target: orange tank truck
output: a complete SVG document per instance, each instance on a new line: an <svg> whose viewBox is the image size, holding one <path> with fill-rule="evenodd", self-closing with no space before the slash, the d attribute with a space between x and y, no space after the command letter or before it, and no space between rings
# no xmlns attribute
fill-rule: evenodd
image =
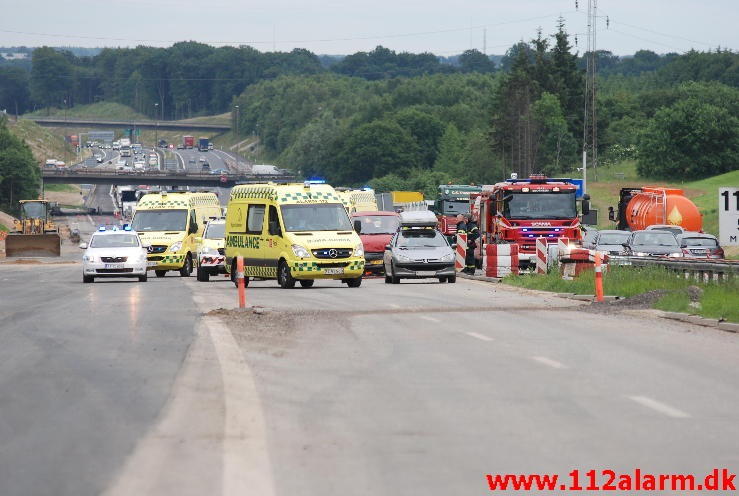
<svg viewBox="0 0 739 496"><path fill-rule="evenodd" d="M618 209L618 218L616 219L612 207L609 210L609 218L618 222L618 229L625 230L641 230L651 225L660 224L669 224L681 226L690 231L702 231L702 216L696 205L686 197L681 189L661 187L642 187L640 188L621 188Z"/></svg>

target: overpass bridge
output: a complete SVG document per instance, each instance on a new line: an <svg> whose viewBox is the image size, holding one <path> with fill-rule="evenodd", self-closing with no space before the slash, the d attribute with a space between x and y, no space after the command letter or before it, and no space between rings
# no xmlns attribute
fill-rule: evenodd
<svg viewBox="0 0 739 496"><path fill-rule="evenodd" d="M121 128L128 129L132 128L147 129L154 129L172 131L204 131L225 132L230 130L231 126L227 124L222 124L190 123L167 121L144 121L134 120L123 121L96 119L68 119L56 117L35 117L30 119L42 126L51 127L62 127L66 126L75 127L90 127Z"/></svg>
<svg viewBox="0 0 739 496"><path fill-rule="evenodd" d="M263 175L232 173L222 175L179 170L175 171L148 171L140 173L122 173L118 171L82 170L72 170L63 171L42 170L42 178L45 184L108 184L123 185L138 184L145 185L219 187L228 188L237 184L273 182L290 182L296 179L294 175L284 174L263 174Z"/></svg>

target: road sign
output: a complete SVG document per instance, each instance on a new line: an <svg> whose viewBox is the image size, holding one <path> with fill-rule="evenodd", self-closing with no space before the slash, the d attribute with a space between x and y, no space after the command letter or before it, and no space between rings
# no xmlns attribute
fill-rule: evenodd
<svg viewBox="0 0 739 496"><path fill-rule="evenodd" d="M726 188L719 188L718 202L719 220L719 243L723 246L739 246L739 188Z"/></svg>

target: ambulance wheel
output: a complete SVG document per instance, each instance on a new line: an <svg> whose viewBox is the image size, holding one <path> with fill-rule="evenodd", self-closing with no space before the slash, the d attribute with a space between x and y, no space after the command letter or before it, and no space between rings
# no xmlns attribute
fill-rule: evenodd
<svg viewBox="0 0 739 496"><path fill-rule="evenodd" d="M148 278L148 274L144 274L144 275L138 277L139 282L147 282Z"/></svg>
<svg viewBox="0 0 739 496"><path fill-rule="evenodd" d="M283 260L278 268L278 283L283 289L287 289L294 288L296 281L291 274L290 270L286 262Z"/></svg>
<svg viewBox="0 0 739 496"><path fill-rule="evenodd" d="M357 288L361 286L362 281L362 277L360 275L360 277L352 279L347 279L346 282L349 288Z"/></svg>
<svg viewBox="0 0 739 496"><path fill-rule="evenodd" d="M183 265L182 269L178 270L181 277L189 277L191 274L193 270L193 264L192 259L190 254L188 253L186 256L184 265Z"/></svg>
<svg viewBox="0 0 739 496"><path fill-rule="evenodd" d="M203 267L198 267L197 272L197 280L201 282L208 282L209 280L209 274L206 269L202 268Z"/></svg>
<svg viewBox="0 0 739 496"><path fill-rule="evenodd" d="M235 258L231 265L230 274L230 280L234 283L235 287L239 288L238 287L238 283L236 277L237 270L236 265L236 263ZM248 287L250 279L249 276L244 275L244 287Z"/></svg>
<svg viewBox="0 0 739 496"><path fill-rule="evenodd" d="M161 277L165 277L167 271L165 270L154 270L156 277L161 278Z"/></svg>
<svg viewBox="0 0 739 496"><path fill-rule="evenodd" d="M94 281L94 277L92 276L87 276L83 275L83 283L93 283Z"/></svg>
<svg viewBox="0 0 739 496"><path fill-rule="evenodd" d="M299 280L300 286L304 288L309 288L313 286L314 284L314 280Z"/></svg>
<svg viewBox="0 0 739 496"><path fill-rule="evenodd" d="M450 283L456 283L456 275L452 275L454 276L447 276L447 282Z"/></svg>

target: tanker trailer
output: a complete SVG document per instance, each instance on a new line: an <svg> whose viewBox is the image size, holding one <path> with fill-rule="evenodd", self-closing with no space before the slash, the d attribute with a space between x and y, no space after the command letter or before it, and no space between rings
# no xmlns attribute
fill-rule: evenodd
<svg viewBox="0 0 739 496"><path fill-rule="evenodd" d="M640 187L638 188L621 188L618 208L618 217L616 217L613 207L609 207L609 219L617 223L619 230L642 230L652 225L672 225L681 226L688 231L702 231L702 216L696 205L686 197L681 189L662 187Z"/></svg>

